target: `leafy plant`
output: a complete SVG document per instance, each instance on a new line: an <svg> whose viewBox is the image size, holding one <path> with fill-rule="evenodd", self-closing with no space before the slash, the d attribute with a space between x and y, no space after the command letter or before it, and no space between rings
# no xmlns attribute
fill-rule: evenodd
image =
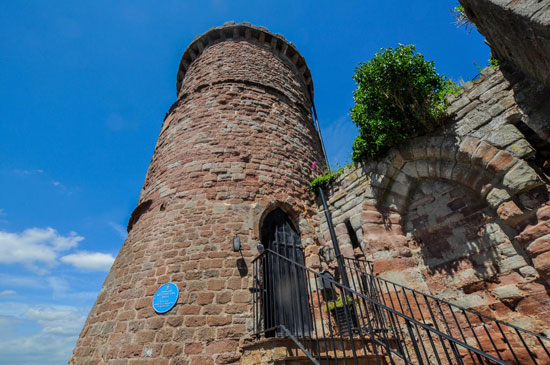
<svg viewBox="0 0 550 365"><path fill-rule="evenodd" d="M310 184L310 190L315 194L317 193L319 188L326 188L332 184L344 171L343 167L333 171L327 170L321 175L314 178L314 179Z"/></svg>
<svg viewBox="0 0 550 365"><path fill-rule="evenodd" d="M491 55L488 62L489 62L489 65L494 68L498 67L500 64L501 63L500 60L492 55Z"/></svg>
<svg viewBox="0 0 550 365"><path fill-rule="evenodd" d="M332 310L336 308L341 308L345 306L346 305L351 305L353 302L353 298L350 296L346 296L344 301L344 297L340 296L338 296L335 300L331 301L328 301L323 307L323 309L327 311Z"/></svg>
<svg viewBox="0 0 550 365"><path fill-rule="evenodd" d="M450 92L456 92L460 89L450 80L436 72L433 62L425 60L422 54L417 53L414 45L400 45L396 48L383 49L368 62L359 64L353 77L357 85L354 95L355 106L351 110L351 118L358 127L360 135L355 139L353 147L353 160L357 162L362 159L371 160L377 159L391 148L404 142L409 138L429 132L443 119L447 106L445 95Z"/></svg>
<svg viewBox="0 0 550 365"><path fill-rule="evenodd" d="M456 24L458 28L463 27L464 27L466 31L471 32L471 31L475 26L475 24L470 20L466 14L465 9L464 7L459 4L453 8L451 12L455 18L455 20L454 24Z"/></svg>

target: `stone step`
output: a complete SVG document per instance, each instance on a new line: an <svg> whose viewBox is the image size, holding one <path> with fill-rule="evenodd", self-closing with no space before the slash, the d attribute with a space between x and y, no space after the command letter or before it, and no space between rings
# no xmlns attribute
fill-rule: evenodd
<svg viewBox="0 0 550 365"><path fill-rule="evenodd" d="M332 357L321 357L320 361L321 365L341 365L354 364L361 365L378 364L376 355L369 355L365 356L356 356L357 364L353 357L345 357L347 358L339 357L338 358ZM311 364L311 360L306 356L296 356L292 357L288 357L283 360L274 362L274 364L281 365L300 365ZM384 356L379 356L380 365L384 365L389 364L388 359Z"/></svg>
<svg viewBox="0 0 550 365"><path fill-rule="evenodd" d="M311 362L304 352L289 338L264 338L255 341L251 341L242 347L243 354L241 360L242 365L263 364L310 364ZM345 339L335 338L333 344L332 340L326 339L306 339L303 343L313 357L320 359L322 364L353 364L354 352L352 349L352 341L348 338ZM366 350L366 355L363 346L363 342L359 339L352 339L356 349L355 353L359 364L377 364L376 358L370 341L364 343ZM387 364L388 362L382 349L378 346L381 364Z"/></svg>

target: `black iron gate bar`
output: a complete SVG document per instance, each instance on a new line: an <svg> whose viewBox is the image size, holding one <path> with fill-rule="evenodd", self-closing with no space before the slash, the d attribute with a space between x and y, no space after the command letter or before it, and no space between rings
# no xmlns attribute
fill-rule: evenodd
<svg viewBox="0 0 550 365"><path fill-rule="evenodd" d="M400 301L400 311L376 299L378 294L366 295L323 276L323 280L328 280L332 286L334 293L338 292L343 299L347 326L351 326L351 316L356 315L360 324L359 328L350 328L349 337L353 361L357 363L358 353L355 344L355 339L359 340L360 349L368 362L368 344L365 340L365 336L370 339L370 344L379 365L381 356L389 357L391 363L394 363L392 354L409 364L431 362L432 354L438 363L442 363L443 357L433 339L438 339L445 350L445 358L451 363L463 363L459 349L467 351L470 355L473 363L507 364L506 362L468 344L465 339L460 340L431 326L405 314ZM295 272L300 272L304 275L308 274L316 280L320 279L320 274L279 254L268 249L262 254L253 260L254 270L254 293L255 335L265 334L269 329L263 328L262 309L267 305L266 301L268 288L263 287L264 281L260 275L262 271L260 267L268 255L273 256L277 260L295 268ZM341 355L337 352L336 343L340 343L343 358L347 360L344 335L336 336L336 329L331 325L331 312L327 310L328 328L317 329L317 321L313 321L313 325L307 334L304 330L297 336L307 348L319 358L328 359L331 354L334 360ZM308 303L312 304L316 298L319 310L313 313L310 307L307 312L315 318L315 314L319 314L322 323L323 319L322 302L319 291L312 291L310 280L306 280L307 286ZM395 330L398 343L393 349L387 330L376 328L373 323L386 325L390 323ZM431 339L429 346L422 341L423 332ZM408 348L407 342L411 343L412 349ZM319 336L319 332L323 332L323 337ZM379 354L379 350L384 350L383 354ZM445 344L451 349L449 353ZM321 351L326 354L321 357ZM332 344L332 351L328 344ZM404 329L399 325L404 324ZM302 309L297 312L303 313Z"/></svg>

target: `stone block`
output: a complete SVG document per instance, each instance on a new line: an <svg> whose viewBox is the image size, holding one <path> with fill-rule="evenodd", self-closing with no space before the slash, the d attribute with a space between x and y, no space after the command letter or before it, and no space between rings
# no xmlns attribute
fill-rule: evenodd
<svg viewBox="0 0 550 365"><path fill-rule="evenodd" d="M513 244L508 241L507 243L504 243L497 246L498 251L501 255L509 257L512 256L517 255L517 251L513 245Z"/></svg>
<svg viewBox="0 0 550 365"><path fill-rule="evenodd" d="M496 173L497 175L501 175L505 173L513 166L517 163L517 159L512 155L508 152L501 150L495 155L496 156L490 160L487 164L487 168L492 172Z"/></svg>
<svg viewBox="0 0 550 365"><path fill-rule="evenodd" d="M482 167L486 167L489 161L497 154L499 150L490 144L485 141L482 141L477 148L472 156L472 163Z"/></svg>
<svg viewBox="0 0 550 365"><path fill-rule="evenodd" d="M520 220L521 220L525 213L518 207L514 201L508 201L501 204L497 209L497 213L500 218L505 222L510 225L514 225Z"/></svg>
<svg viewBox="0 0 550 365"><path fill-rule="evenodd" d="M456 160L461 163L468 164L471 162L471 159L480 142L479 140L469 137L465 137L462 141L458 150Z"/></svg>
<svg viewBox="0 0 550 365"><path fill-rule="evenodd" d="M460 144L460 140L455 136L450 135L445 137L441 145L440 150L441 159L447 161L456 161L456 152L458 149Z"/></svg>
<svg viewBox="0 0 550 365"><path fill-rule="evenodd" d="M378 260L374 262L373 269L374 273L382 273L391 271L400 270L417 267L418 263L416 259L408 257L403 257L401 258L394 258L386 260Z"/></svg>
<svg viewBox="0 0 550 365"><path fill-rule="evenodd" d="M418 176L416 168L416 164L413 162L406 162L402 168L401 172L406 175L410 177L414 178Z"/></svg>
<svg viewBox="0 0 550 365"><path fill-rule="evenodd" d="M506 173L503 180L503 184L507 189L513 193L517 193L522 191L531 189L542 184L542 182L537 173L524 161L519 161L511 170Z"/></svg>
<svg viewBox="0 0 550 365"><path fill-rule="evenodd" d="M527 264L525 260L522 256L517 255L505 258L498 263L498 267L499 267L501 273L505 273L518 269L527 265Z"/></svg>
<svg viewBox="0 0 550 365"><path fill-rule="evenodd" d="M183 345L179 344L172 343L168 343L163 346L162 351L162 355L168 357L176 357L182 354L183 350Z"/></svg>
<svg viewBox="0 0 550 365"><path fill-rule="evenodd" d="M507 285L501 286L493 290L493 294L494 294L496 298L502 301L518 300L522 298L523 296L522 292L518 289L516 285L510 284L511 285Z"/></svg>
<svg viewBox="0 0 550 365"><path fill-rule="evenodd" d="M410 160L416 160L425 159L429 156L427 152L427 145L431 137L423 136L415 138L409 142L410 146L409 150L411 153Z"/></svg>
<svg viewBox="0 0 550 365"><path fill-rule="evenodd" d="M545 252L550 251L550 234L549 234L536 239L527 245L526 249L527 253L533 257L537 256Z"/></svg>
<svg viewBox="0 0 550 365"><path fill-rule="evenodd" d="M450 301L454 304L465 308L474 308L488 303L488 301L482 296L478 294L471 294L467 295L461 294L463 295L460 295L455 298L448 298L446 299Z"/></svg>
<svg viewBox="0 0 550 365"><path fill-rule="evenodd" d="M477 129L489 122L491 120L491 116L487 111L481 110L486 107L482 103L480 106L466 114L461 121L462 127L470 131Z"/></svg>
<svg viewBox="0 0 550 365"><path fill-rule="evenodd" d="M318 255L312 255L307 257L306 258L306 263L305 261L306 267L316 270L314 269L316 269L320 267L320 259Z"/></svg>
<svg viewBox="0 0 550 365"><path fill-rule="evenodd" d="M444 141L447 137L440 136L437 136L429 138L426 141L426 156L430 159L434 159L439 160L441 157L441 149Z"/></svg>
<svg viewBox="0 0 550 365"><path fill-rule="evenodd" d="M537 218L539 221L550 220L550 205L546 205L539 208L536 213Z"/></svg>
<svg viewBox="0 0 550 365"><path fill-rule="evenodd" d="M539 277L537 270L531 266L526 266L519 269L520 272L523 277L530 280L531 279L535 279Z"/></svg>
<svg viewBox="0 0 550 365"><path fill-rule="evenodd" d="M517 236L515 238L520 244L525 245L534 240L545 235L550 234L550 222L546 221L543 221L535 225L528 226Z"/></svg>
<svg viewBox="0 0 550 365"><path fill-rule="evenodd" d="M219 354L223 353L234 352L237 350L238 346L238 341L234 340L222 340L220 341L214 341L206 345L206 350L204 351L208 354Z"/></svg>
<svg viewBox="0 0 550 365"><path fill-rule="evenodd" d="M488 112L491 117L495 117L502 113L505 109L504 106L499 103L496 103L488 109Z"/></svg>
<svg viewBox="0 0 550 365"><path fill-rule="evenodd" d="M492 133L487 137L487 141L496 147L503 148L524 137L522 134L514 125L509 124L501 127L497 130Z"/></svg>
<svg viewBox="0 0 550 365"><path fill-rule="evenodd" d="M538 271L544 278L549 278L550 276L550 252L548 251L547 251L534 258L533 261L534 266Z"/></svg>
<svg viewBox="0 0 550 365"><path fill-rule="evenodd" d="M439 176L443 179L450 180L452 179L452 173L454 168L456 164L453 162L441 161L440 164L440 172Z"/></svg>
<svg viewBox="0 0 550 365"><path fill-rule="evenodd" d="M200 343L189 343L185 345L185 354L191 355L200 354L203 352L205 345L206 344Z"/></svg>
<svg viewBox="0 0 550 365"><path fill-rule="evenodd" d="M507 147L506 146L506 151L510 152L514 156L518 158L525 159L529 159L535 155L536 151L526 140L522 138L513 143Z"/></svg>
<svg viewBox="0 0 550 365"><path fill-rule="evenodd" d="M447 112L450 116L451 115L455 113L462 108L470 103L470 99L466 96L463 96L457 100L448 107Z"/></svg>

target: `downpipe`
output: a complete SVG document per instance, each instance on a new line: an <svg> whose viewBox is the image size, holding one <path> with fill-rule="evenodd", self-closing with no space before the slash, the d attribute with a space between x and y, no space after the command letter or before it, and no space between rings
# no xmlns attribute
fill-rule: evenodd
<svg viewBox="0 0 550 365"><path fill-rule="evenodd" d="M333 245L333 247L338 265L342 282L342 284L348 288L351 288L348 279L344 264L343 257L341 253L337 239L332 221L331 215L329 211L323 189L320 185L318 191L321 198L331 238Z"/></svg>

